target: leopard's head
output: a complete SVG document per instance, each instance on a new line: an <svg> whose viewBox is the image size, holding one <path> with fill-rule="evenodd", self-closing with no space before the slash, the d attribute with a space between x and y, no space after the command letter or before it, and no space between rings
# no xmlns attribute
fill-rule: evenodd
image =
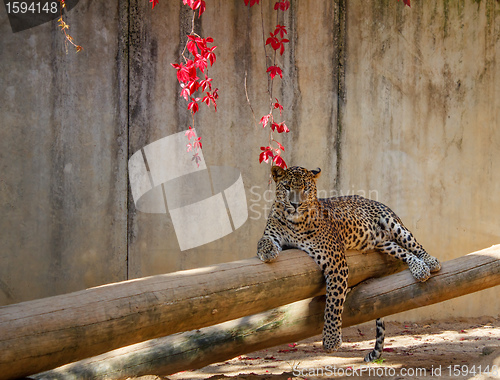
<svg viewBox="0 0 500 380"><path fill-rule="evenodd" d="M317 193L316 182L320 175L322 169L318 169L310 171L301 167L294 166L287 169L283 169L275 165L272 169L272 176L276 184L276 200L283 204L287 218L296 221L300 221L310 208L317 200Z"/></svg>

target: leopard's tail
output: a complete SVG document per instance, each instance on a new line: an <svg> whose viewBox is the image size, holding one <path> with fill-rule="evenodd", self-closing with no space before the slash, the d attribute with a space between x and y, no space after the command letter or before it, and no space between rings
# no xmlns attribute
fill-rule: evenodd
<svg viewBox="0 0 500 380"><path fill-rule="evenodd" d="M371 362L378 359L381 355L383 350L385 335L385 324L383 318L376 319L376 339L374 349L369 353L365 356L364 361L367 362Z"/></svg>

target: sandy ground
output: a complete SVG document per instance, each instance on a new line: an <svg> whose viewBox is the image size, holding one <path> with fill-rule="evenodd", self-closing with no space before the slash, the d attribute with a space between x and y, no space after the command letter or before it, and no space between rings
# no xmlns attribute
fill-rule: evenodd
<svg viewBox="0 0 500 380"><path fill-rule="evenodd" d="M435 322L417 323L386 323L387 333L383 359L377 363L363 363L363 357L374 344L375 324L371 323L344 329L343 339L344 343L339 351L331 355L326 354L321 347L321 336L240 356L225 362L213 364L198 370L186 371L165 377L151 376L142 376L139 380L184 380L207 379L261 380L338 379L420 379L424 378L437 379L500 379L500 318L480 318Z"/></svg>

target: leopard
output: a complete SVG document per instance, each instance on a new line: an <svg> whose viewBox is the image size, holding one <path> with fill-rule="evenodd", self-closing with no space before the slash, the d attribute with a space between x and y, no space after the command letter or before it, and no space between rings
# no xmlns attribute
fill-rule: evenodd
<svg viewBox="0 0 500 380"><path fill-rule="evenodd" d="M275 199L269 213L263 235L257 243L257 257L267 264L275 261L282 250L294 248L304 251L314 260L321 270L326 282L326 300L322 338L323 347L326 352L331 353L339 349L342 343L342 336L341 332L343 307L348 289L348 269L345 252L350 249L365 252L375 249L407 264L410 272L417 281L424 282L430 278L431 274L442 269L439 260L429 254L404 225L400 218L387 206L380 202L357 195L349 195L326 198L318 198L316 184L321 172L320 168L309 170L299 166L284 168L272 165L271 175L275 183ZM377 318L376 323L376 336L374 348L363 358L367 363L380 359L383 350L385 335L385 326L383 318Z"/></svg>

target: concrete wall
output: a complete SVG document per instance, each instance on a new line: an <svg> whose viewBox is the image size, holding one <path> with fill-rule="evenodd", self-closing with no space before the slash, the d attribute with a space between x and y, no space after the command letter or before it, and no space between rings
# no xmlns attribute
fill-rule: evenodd
<svg viewBox="0 0 500 380"><path fill-rule="evenodd" d="M143 146L187 128L192 124L170 63L178 60L191 26L191 12L178 1L161 1L152 12L147 1L133 0L129 2L80 2L67 16L72 36L86 49L81 54L65 54L63 40L55 22L12 35L3 8L1 12L0 138L0 241L0 305L17 302L111 282L251 257L264 227L269 197L268 168L258 163L259 147L266 144L267 134L255 122L245 96L245 75L249 98L257 118L268 112L267 82L262 44L261 17L259 7L246 8L242 1L210 1L201 21L194 23L197 33L215 38L217 62L209 71L220 94L217 113L203 107L196 117L195 126L203 141L203 153L208 165L227 165L241 169L249 207L249 220L234 233L205 246L181 252L169 214L147 214L136 211L127 186L127 158ZM414 3L411 9L394 0L367 2L355 1L295 1L280 23L288 25L290 43L279 62L284 68L284 78L276 82L273 92L285 106L284 118L292 132L283 137L288 164L324 169L319 188L332 194L361 193L391 206L429 251L444 261L500 242L499 200L500 172L494 168L500 157L500 81L499 72L500 6L495 0L425 1ZM490 301L499 291L494 289L406 314L398 318L422 319L431 317L499 315L499 305ZM263 2L266 35L276 24L273 2Z"/></svg>
<svg viewBox="0 0 500 380"><path fill-rule="evenodd" d="M391 1L381 1L371 7L362 6L361 1L349 1L347 24L346 106L343 119L341 188L377 189L379 199L395 210L429 252L445 261L500 242L500 200L498 196L500 188L500 52L500 4L495 1L442 1L413 3L411 10ZM455 315L498 315L500 306L496 301L500 289L493 289L409 313L412 318L441 317Z"/></svg>
<svg viewBox="0 0 500 380"><path fill-rule="evenodd" d="M122 100L123 90L120 69L118 7L110 2L81 2L68 17L71 35L86 48L82 54L66 53L63 38L56 21L13 34L9 25L5 8L0 8L0 116L0 304L6 304L80 289L127 278L126 198L127 192L127 123L121 116L126 113Z"/></svg>

